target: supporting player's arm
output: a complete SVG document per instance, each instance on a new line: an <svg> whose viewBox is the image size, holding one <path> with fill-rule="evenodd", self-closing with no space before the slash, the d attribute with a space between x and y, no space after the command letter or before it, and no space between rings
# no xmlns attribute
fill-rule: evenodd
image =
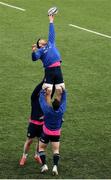
<svg viewBox="0 0 111 180"><path fill-rule="evenodd" d="M59 109L61 112L62 113L64 113L66 110L66 91L64 89L62 93L61 101Z"/></svg>
<svg viewBox="0 0 111 180"><path fill-rule="evenodd" d="M39 102L43 112L45 113L43 114L47 114L50 110L51 107L50 107L46 101L45 94L46 96L46 94L45 90L41 90L39 100Z"/></svg>

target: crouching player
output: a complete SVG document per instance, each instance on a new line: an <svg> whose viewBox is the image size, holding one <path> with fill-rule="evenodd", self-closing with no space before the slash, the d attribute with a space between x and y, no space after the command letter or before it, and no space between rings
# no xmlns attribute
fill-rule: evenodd
<svg viewBox="0 0 111 180"><path fill-rule="evenodd" d="M45 93L46 93L45 90L42 90L40 94L39 101L44 114L44 118L43 131L40 138L39 145L39 155L41 159L42 163L41 172L42 173L46 172L48 169L48 167L46 163L46 159L45 150L49 141L51 142L53 153L53 165L52 174L54 175L58 175L58 169L57 169L60 156L59 151L60 144L59 140L60 140L61 131L62 121L63 115L66 109L66 94L65 90L61 90L60 94L61 93L62 94L61 101L59 101L56 99L52 102L52 106L51 106L46 102Z"/></svg>
<svg viewBox="0 0 111 180"><path fill-rule="evenodd" d="M27 159L28 153L30 146L32 143L34 138L37 137L38 139L38 141L42 131L42 127L44 122L44 119L43 112L40 106L39 99L39 93L42 88L43 82L43 80L34 90L31 96L31 116L29 120L29 122L27 134L27 138L25 143L24 146L22 158L21 157L19 164L21 165L19 166L24 166L24 163L25 165ZM41 163L41 161L38 155L38 143L37 144L34 158L40 163Z"/></svg>
<svg viewBox="0 0 111 180"><path fill-rule="evenodd" d="M44 39L39 39L37 40L37 44L32 46L32 60L35 61L39 59L41 59L42 62L45 70L45 78L43 86L43 89L47 88L51 90L46 94L46 99L49 104L51 101L51 93L53 85L54 83L55 85L56 92L58 101L59 99L58 94L58 90L61 86L65 87L63 79L63 77L61 69L61 57L59 52L55 44L55 37L54 20L54 16L50 15L52 16L49 16L49 32L48 41Z"/></svg>

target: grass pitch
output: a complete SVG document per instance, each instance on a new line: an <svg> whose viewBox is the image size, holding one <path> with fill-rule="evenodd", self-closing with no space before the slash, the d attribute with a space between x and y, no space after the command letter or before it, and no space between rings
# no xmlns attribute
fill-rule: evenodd
<svg viewBox="0 0 111 180"><path fill-rule="evenodd" d="M65 114L65 121L63 125L63 130L61 140L61 159L59 167L59 176L56 178L91 179L111 179L111 93L111 39L103 37L70 27L67 25L70 23L99 32L104 34L111 35L111 0L55 0L15 0L3 0L3 2L26 9L26 11L24 12L0 5L0 118L0 179L35 179L54 178L51 174L52 162L52 154L49 146L47 152L48 158L49 172L45 175L41 175L39 167L33 159L34 151L34 144L32 145L26 167L21 168L18 163L21 156L26 134L28 122L28 118L30 114L30 96L34 88L41 80L43 76L43 69L40 62L34 63L31 60L31 45L40 37L47 38L48 30L47 10L51 7L56 5L59 9L59 13L55 19L56 37L57 45L61 53L63 62L62 65L66 86L68 93L67 111Z"/></svg>

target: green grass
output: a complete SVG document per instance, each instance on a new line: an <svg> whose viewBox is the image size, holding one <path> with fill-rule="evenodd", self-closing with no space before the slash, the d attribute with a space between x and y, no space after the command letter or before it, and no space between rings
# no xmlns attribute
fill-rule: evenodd
<svg viewBox="0 0 111 180"><path fill-rule="evenodd" d="M105 0L51 0L10 0L2 1L26 9L26 11L22 12L11 8L0 5L0 118L0 178L9 179L36 179L53 178L51 174L52 162L52 154L50 146L47 151L48 157L49 172L45 175L41 175L39 167L33 159L34 151L34 143L32 146L29 155L28 161L26 167L20 168L18 163L21 156L24 143L26 136L28 118L30 115L30 96L34 88L41 80L43 76L43 69L40 62L34 63L31 60L31 45L35 42L38 37L43 37L47 38L48 28L47 10L52 6L56 6L59 7L59 13L55 20L55 26L57 34L57 45L61 53L63 61L62 66L66 87L68 92L67 111L65 114L65 121L63 125L63 130L61 140L61 159L59 169L59 176L56 178L91 179L111 179L111 93L111 40L107 38L76 29L68 26L70 23L102 33L109 35L111 35L111 0Z"/></svg>

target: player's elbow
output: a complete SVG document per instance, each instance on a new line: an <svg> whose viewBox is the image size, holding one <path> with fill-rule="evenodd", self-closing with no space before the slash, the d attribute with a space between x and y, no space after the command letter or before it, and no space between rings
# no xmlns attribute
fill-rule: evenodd
<svg viewBox="0 0 111 180"><path fill-rule="evenodd" d="M32 61L36 61L36 59L34 58L32 58Z"/></svg>
<svg viewBox="0 0 111 180"><path fill-rule="evenodd" d="M33 54L32 52L32 61L36 61L37 59L34 52Z"/></svg>

